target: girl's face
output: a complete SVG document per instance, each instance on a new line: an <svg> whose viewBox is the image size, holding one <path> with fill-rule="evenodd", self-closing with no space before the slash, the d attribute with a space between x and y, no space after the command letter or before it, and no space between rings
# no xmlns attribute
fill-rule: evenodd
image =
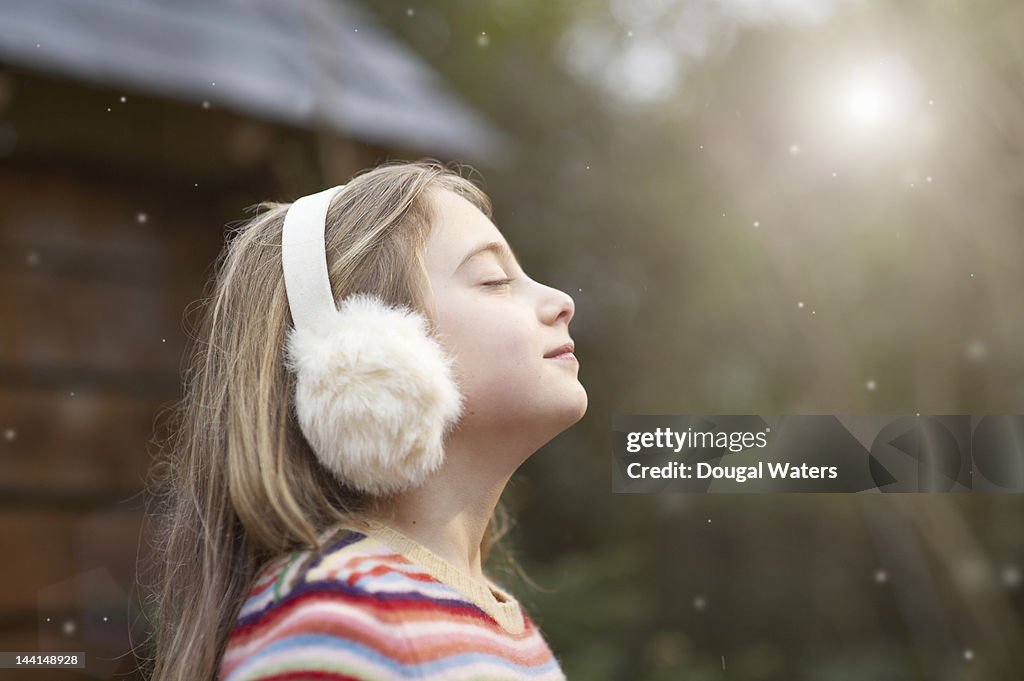
<svg viewBox="0 0 1024 681"><path fill-rule="evenodd" d="M582 418L587 408L588 396L578 379L579 365L574 359L544 357L571 340L568 325L574 313L574 302L568 294L530 279L520 267L499 230L483 213L467 200L449 190L434 191L440 219L427 241L424 258L433 291L435 320L442 344L453 356L456 379L466 401L461 426L508 429L527 437L541 438L538 446ZM486 244L497 244L492 248L481 250Z"/></svg>

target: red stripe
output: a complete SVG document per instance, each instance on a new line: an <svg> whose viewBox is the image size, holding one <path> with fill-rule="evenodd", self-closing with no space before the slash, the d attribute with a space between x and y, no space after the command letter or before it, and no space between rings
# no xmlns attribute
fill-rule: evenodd
<svg viewBox="0 0 1024 681"><path fill-rule="evenodd" d="M350 585L354 585L360 579L365 576L379 576L394 573L398 573L418 582L429 583L442 583L431 575L422 573L412 573L406 572L392 565L378 565L366 571L353 571L350 575L347 580Z"/></svg>
<svg viewBox="0 0 1024 681"><path fill-rule="evenodd" d="M406 637L400 628L382 632L366 630L351 613L299 611L295 620L276 627L270 626L264 631L254 634L260 648L307 633L323 634L339 639L354 641L373 650L386 657L407 664L443 659L469 650L509 660L522 665L535 666L547 661L551 656L551 651L542 640L536 638L528 641L519 640L514 648L505 642L492 640L482 635L486 627L480 626L480 634L466 633L453 636L444 632L445 621L436 617L427 619L440 626L436 632ZM247 643L233 636L225 654L226 659L233 657L233 651ZM409 617L398 617L399 621L409 622ZM308 600L305 607L310 608L315 604ZM409 645L416 651L410 656ZM354 606L351 611L359 611Z"/></svg>
<svg viewBox="0 0 1024 681"><path fill-rule="evenodd" d="M490 623L492 619L474 606L463 606L419 598L381 599L372 594L365 593L355 594L323 590L306 592L272 607L260 618L247 624L236 627L235 634L248 638L253 630L268 626L285 617L294 609L309 601L336 601L349 604L357 608L364 609L377 619L386 622L396 622L407 621L410 616L415 619L429 619L441 613L453 620L477 620Z"/></svg>
<svg viewBox="0 0 1024 681"><path fill-rule="evenodd" d="M363 681L365 680L350 676L346 674L320 670L296 670L277 674L261 676L251 681L301 681L312 680L335 681Z"/></svg>
<svg viewBox="0 0 1024 681"><path fill-rule="evenodd" d="M249 592L248 597L252 597L262 593L277 580L280 575L280 571L288 564L290 557L290 555L275 560L258 573L257 577L252 587Z"/></svg>
<svg viewBox="0 0 1024 681"><path fill-rule="evenodd" d="M265 580L255 583L253 587L248 594L248 598L252 598L261 594L265 591L276 581L277 575L272 575Z"/></svg>
<svg viewBox="0 0 1024 681"><path fill-rule="evenodd" d="M229 638L232 647L247 645L249 641L263 637L296 608L309 604L326 601L335 601L363 611L382 622L391 624L414 621L448 621L453 623L474 624L518 641L529 638L533 633L533 627L526 627L519 635L512 635L505 631L489 616L479 610L448 605L434 601L403 599L381 601L370 595L355 595L335 592L313 591L299 596L270 609L262 618L243 626L236 627Z"/></svg>

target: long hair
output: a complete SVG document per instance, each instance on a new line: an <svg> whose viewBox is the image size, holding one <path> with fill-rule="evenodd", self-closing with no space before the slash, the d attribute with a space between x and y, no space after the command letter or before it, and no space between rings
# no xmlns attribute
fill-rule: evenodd
<svg viewBox="0 0 1024 681"><path fill-rule="evenodd" d="M291 318L284 285L280 246L283 223L289 204L269 201L256 204L257 214L231 230L198 306L199 324L188 342L182 396L167 409L167 435L158 440L154 464L147 480L146 525L151 544L145 572L153 574L144 586L144 611L152 620L141 666L151 681L202 681L216 679L220 657L252 581L268 561L285 552L311 547L322 551L318 536L333 526L377 509L382 502L348 487L324 469L301 434L293 409L294 377L284 368L284 345ZM461 174L435 160L391 161L356 175L330 206L325 230L329 275L336 300L355 292L375 293L387 303L405 305L423 313L431 327L427 276L422 256L424 244L438 216L429 194L437 188L457 192L491 218L492 210L488 195ZM509 514L500 502L488 525L481 548L483 561L509 528Z"/></svg>

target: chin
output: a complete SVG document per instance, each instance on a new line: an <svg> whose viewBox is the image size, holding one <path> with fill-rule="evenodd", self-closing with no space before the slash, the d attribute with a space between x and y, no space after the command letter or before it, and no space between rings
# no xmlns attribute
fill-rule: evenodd
<svg viewBox="0 0 1024 681"><path fill-rule="evenodd" d="M576 419L577 422L584 416L587 410L589 402L588 401L588 396L585 390L584 391L581 386L581 398L579 402L578 415Z"/></svg>
<svg viewBox="0 0 1024 681"><path fill-rule="evenodd" d="M567 418L570 420L566 427L574 424L580 420L586 413L588 406L588 396L581 383L579 384L577 393L573 397L573 401L567 406Z"/></svg>

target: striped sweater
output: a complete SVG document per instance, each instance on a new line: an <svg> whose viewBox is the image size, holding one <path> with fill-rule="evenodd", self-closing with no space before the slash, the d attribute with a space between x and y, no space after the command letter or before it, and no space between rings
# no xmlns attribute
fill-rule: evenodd
<svg viewBox="0 0 1024 681"><path fill-rule="evenodd" d="M384 681L408 679L439 681L564 681L566 677L543 636L513 596L488 577L486 587L417 542L375 520L359 529L339 528L322 536L324 548L320 553L311 548L278 558L260 572L242 607L220 663L218 681Z"/></svg>

